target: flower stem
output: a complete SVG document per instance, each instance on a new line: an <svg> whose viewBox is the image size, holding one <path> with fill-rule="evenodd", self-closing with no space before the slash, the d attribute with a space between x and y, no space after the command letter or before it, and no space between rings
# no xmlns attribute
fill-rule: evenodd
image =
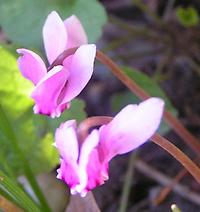
<svg viewBox="0 0 200 212"><path fill-rule="evenodd" d="M144 100L150 97L150 95L145 91L134 81L127 76L119 67L116 63L102 52L98 50L97 49L97 53L96 58L101 62L110 68L113 74L124 84L129 88L131 92L132 92L138 97L143 100ZM164 119L185 142L192 150L198 154L199 154L200 150L200 144L198 140L181 124L179 120L174 117L169 111L165 110L164 113Z"/></svg>
<svg viewBox="0 0 200 212"><path fill-rule="evenodd" d="M134 151L133 153L131 153L128 166L128 169L125 176L125 181L123 187L122 195L121 197L119 211L117 212L125 212L127 211L127 207L129 195L130 194L132 178L134 169L134 164L136 159L136 155Z"/></svg>
<svg viewBox="0 0 200 212"><path fill-rule="evenodd" d="M200 185L200 168L187 156L179 149L176 146L166 139L158 134L155 134L151 139L154 143L158 145L164 149L170 154L184 166L188 171L196 180Z"/></svg>

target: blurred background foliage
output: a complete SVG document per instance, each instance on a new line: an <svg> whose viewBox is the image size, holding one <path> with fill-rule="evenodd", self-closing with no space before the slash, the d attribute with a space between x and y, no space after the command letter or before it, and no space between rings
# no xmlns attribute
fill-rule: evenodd
<svg viewBox="0 0 200 212"><path fill-rule="evenodd" d="M36 0L32 1L28 0L20 0L16 1L10 0L0 0L0 24L8 37L12 41L22 46L30 48L36 48L41 47L42 39L41 33L42 31L42 27L47 16L51 11L56 10L64 20L70 15L75 14L81 21L87 33L90 43L96 41L101 35L101 31L103 24L105 24L107 19L106 14L104 9L98 1L94 0L86 0L88 1L80 0Z"/></svg>

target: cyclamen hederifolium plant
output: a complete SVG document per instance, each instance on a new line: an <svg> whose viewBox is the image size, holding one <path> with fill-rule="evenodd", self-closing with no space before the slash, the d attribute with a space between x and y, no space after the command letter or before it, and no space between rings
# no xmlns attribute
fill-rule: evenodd
<svg viewBox="0 0 200 212"><path fill-rule="evenodd" d="M109 161L118 154L123 154L131 151L140 146L153 136L160 123L163 112L164 103L162 99L158 98L150 98L138 105L133 104L127 106L120 111L113 119L109 118L109 122L98 124L102 127L93 130L88 134L90 128L95 126L88 126L88 130L84 131L81 129L83 124L77 127L76 120L66 120L56 131L54 145L60 153L60 167L57 171L58 173L57 178L64 181L70 188L71 194L81 193L79 194L84 197L87 192L104 183L108 178ZM49 65L47 68L41 57L29 49L18 49L17 52L21 55L18 60L19 68L23 76L32 82L35 86L31 96L35 100L34 113L51 116L52 118L59 117L63 111L70 107L70 101L74 99L84 88L92 76L94 63L96 52L96 46L93 44L87 44L87 36L78 18L74 14L63 22L55 10L49 14L43 27L43 35L44 45ZM97 117L98 122L102 117Z"/></svg>

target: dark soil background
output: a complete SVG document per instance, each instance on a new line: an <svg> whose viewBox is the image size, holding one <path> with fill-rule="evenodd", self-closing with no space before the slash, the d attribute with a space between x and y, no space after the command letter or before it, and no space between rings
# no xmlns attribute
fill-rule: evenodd
<svg viewBox="0 0 200 212"><path fill-rule="evenodd" d="M109 23L105 27L103 37L98 43L98 47L103 50L119 64L135 67L155 79L160 85L168 96L174 106L178 111L178 116L181 121L196 137L200 137L200 107L199 109L200 97L200 29L199 25L192 27L183 27L177 20L175 13L175 8L179 6L193 6L200 12L200 1L196 0L169 1L163 0L146 0L145 4L152 13L159 17L160 23L155 20L152 16L142 10L130 0L103 0L102 2L106 8L109 16ZM156 177L153 179L149 173L144 174L137 166L133 170L133 176L131 182L130 193L127 212L148 211L156 212L159 211L170 211L171 204L176 203L182 211L196 212L200 211L200 202L198 204L172 191L159 205L153 203L162 186L160 180ZM96 70L92 81L87 87L82 95L87 102L87 111L90 116L97 115L113 115L111 104L111 99L113 95L127 90L121 83L110 74L106 67L96 64ZM94 193L98 204L103 212L113 212L118 211L130 154L116 157L111 163L110 170L110 180L104 185L96 189ZM179 163L159 147L150 142L139 149L137 153L137 160L145 162L153 173L155 169L160 173L172 179L182 168ZM186 186L188 190L184 191L188 197L190 190L200 196L200 187L196 181L187 173L178 184ZM193 158L196 156L172 130L165 135L165 136L175 143L180 149ZM138 34L127 30L127 25L137 27L141 26L153 33L153 37L145 33ZM169 7L168 11L165 10ZM130 33L132 34L127 38Z"/></svg>

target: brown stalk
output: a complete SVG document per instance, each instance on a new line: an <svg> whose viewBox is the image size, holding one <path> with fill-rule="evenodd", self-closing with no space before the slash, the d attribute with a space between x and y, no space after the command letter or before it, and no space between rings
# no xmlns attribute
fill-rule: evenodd
<svg viewBox="0 0 200 212"><path fill-rule="evenodd" d="M145 91L131 79L118 67L116 63L115 63L107 56L103 53L97 49L97 53L96 58L101 62L110 68L113 74L121 81L138 97L143 100L144 100L150 97L150 95ZM200 150L200 144L197 138L196 138L182 125L180 121L173 116L169 111L165 110L164 113L164 119L185 142L192 150L198 154L199 154Z"/></svg>
<svg viewBox="0 0 200 212"><path fill-rule="evenodd" d="M126 75L124 73L111 59L101 52L99 50L97 53L97 59L109 67L114 75L120 80L137 96L141 99L144 100L150 97L150 95L139 86L131 79ZM200 144L197 138L194 137L182 124L177 118L172 115L169 111L165 110L164 113L164 119L185 142L197 155L199 155L200 149ZM179 172L175 178L175 182L170 185L170 186L163 189L162 195L162 199L164 199L169 193L172 187L175 183L179 181L179 179L182 174L180 173Z"/></svg>
<svg viewBox="0 0 200 212"><path fill-rule="evenodd" d="M200 170L198 166L187 156L179 149L176 146L166 139L158 134L155 134L151 139L154 143L158 145L168 152L170 154L184 166L187 170L196 180L200 185ZM102 116L94 116L96 117L92 117L88 118L82 122L81 121L80 126L78 132L82 139L85 139L88 134L89 129L93 127L98 126L105 124L108 124L112 119L112 117Z"/></svg>
<svg viewBox="0 0 200 212"><path fill-rule="evenodd" d="M176 186L176 184L178 184L181 179L189 173L187 171L184 167L172 180L170 183L163 188L161 190L158 195L155 199L154 202L158 205L162 203L160 202L163 202L170 193L174 186ZM198 162L199 158L196 158L192 161L197 162Z"/></svg>
<svg viewBox="0 0 200 212"><path fill-rule="evenodd" d="M163 188L161 190L154 200L153 201L155 205L158 205L162 203L170 193L173 189L174 186L188 173L186 169L184 168L172 179L170 180L172 181Z"/></svg>
<svg viewBox="0 0 200 212"><path fill-rule="evenodd" d="M149 178L150 178L157 182L161 185L165 186L170 184L172 180L169 176L166 176L166 174L163 174L159 171L155 169L145 162L141 160L136 160L134 164L134 167L139 171L145 175ZM180 184L177 184L172 188L173 192L177 193L178 194L182 197L200 206L200 198L199 194L193 191L187 186L183 185L179 183ZM129 210L132 211L132 208ZM155 203L153 200L153 204ZM139 211L141 210L136 210ZM133 207L134 209L134 206Z"/></svg>

